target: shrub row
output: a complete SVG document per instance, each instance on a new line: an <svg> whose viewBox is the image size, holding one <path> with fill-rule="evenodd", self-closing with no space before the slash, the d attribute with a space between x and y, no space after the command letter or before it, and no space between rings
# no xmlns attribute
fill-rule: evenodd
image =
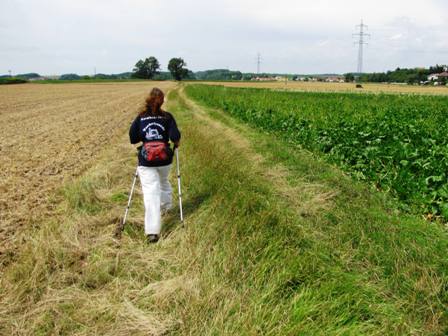
<svg viewBox="0 0 448 336"><path fill-rule="evenodd" d="M5 78L0 78L0 85L3 84L17 84L25 83L29 82L25 79L12 77L3 77Z"/></svg>

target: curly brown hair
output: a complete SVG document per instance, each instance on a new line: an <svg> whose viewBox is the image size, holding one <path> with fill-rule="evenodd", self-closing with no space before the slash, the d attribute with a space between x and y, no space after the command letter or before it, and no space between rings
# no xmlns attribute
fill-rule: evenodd
<svg viewBox="0 0 448 336"><path fill-rule="evenodd" d="M163 106L164 99L164 95L163 91L158 88L153 88L145 100L145 104L144 105L141 109L139 113L140 116L149 115L162 115L166 112L161 109L162 104Z"/></svg>

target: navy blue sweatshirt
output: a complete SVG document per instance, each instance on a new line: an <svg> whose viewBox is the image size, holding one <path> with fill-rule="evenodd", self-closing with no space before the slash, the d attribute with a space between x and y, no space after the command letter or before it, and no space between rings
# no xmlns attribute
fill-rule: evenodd
<svg viewBox="0 0 448 336"><path fill-rule="evenodd" d="M173 142L178 142L181 136L174 118L169 112L163 112L162 115L154 115L146 114L143 116L137 116L130 127L129 134L131 144L136 144L140 142L161 141L168 144L170 139ZM150 167L159 166L164 166L172 163L173 157L171 149L169 158L165 161L155 163L146 161L142 154L142 152L139 148L138 158L139 162L139 166L146 166Z"/></svg>

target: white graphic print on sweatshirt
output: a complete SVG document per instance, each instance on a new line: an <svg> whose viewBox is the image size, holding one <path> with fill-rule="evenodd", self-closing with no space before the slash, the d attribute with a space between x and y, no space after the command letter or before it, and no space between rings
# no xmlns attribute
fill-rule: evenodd
<svg viewBox="0 0 448 336"><path fill-rule="evenodd" d="M157 128L161 129L163 131L165 130L164 126L159 123L153 122L154 123L150 123L144 127L143 131L146 132L145 136L146 140L150 141L151 140L158 140L163 139L163 135L160 134L158 129Z"/></svg>

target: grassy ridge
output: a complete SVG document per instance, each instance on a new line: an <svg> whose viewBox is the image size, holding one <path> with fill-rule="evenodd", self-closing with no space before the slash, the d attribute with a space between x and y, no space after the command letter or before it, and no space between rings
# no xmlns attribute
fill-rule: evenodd
<svg viewBox="0 0 448 336"><path fill-rule="evenodd" d="M386 199L368 190L309 154L257 131L249 130L216 110L207 111L213 118L175 91L168 98L184 137L181 149L181 162L185 200L186 229L179 229L176 211L164 219L164 237L158 245L147 246L143 239L141 195L135 197L128 225L120 245L111 239L114 225L120 218L125 205L135 161L127 144L109 151L99 163L83 177L64 188L58 196L61 203L59 213L28 236L23 252L18 261L7 269L0 280L0 334L45 335L49 334L172 335L383 335L410 334L443 335L447 328L447 237L441 228L408 216L397 215Z"/></svg>
<svg viewBox="0 0 448 336"><path fill-rule="evenodd" d="M304 93L274 92L269 90L228 88L213 86L190 86L186 88L190 95L210 106L223 109L235 117L313 151L325 154L329 161L336 163L359 178L372 182L379 188L390 191L392 195L402 201L403 206L417 213L429 214L429 217L442 216L448 219L448 141L445 134L448 127L447 114L448 98L431 96L368 95L332 93Z"/></svg>

